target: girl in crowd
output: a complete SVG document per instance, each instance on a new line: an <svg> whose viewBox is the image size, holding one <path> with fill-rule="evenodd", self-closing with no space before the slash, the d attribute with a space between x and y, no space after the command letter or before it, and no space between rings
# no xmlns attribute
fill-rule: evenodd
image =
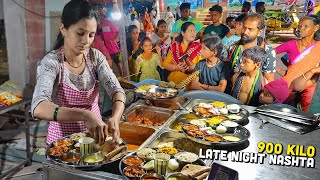
<svg viewBox="0 0 320 180"><path fill-rule="evenodd" d="M296 63L298 59L296 58L298 55L306 50L310 50L310 47L312 47L316 41L320 40L320 32L318 31L319 27L320 21L317 16L313 15L308 15L310 16L305 16L300 19L298 28L297 33L296 33L299 39L295 40L291 40L284 43L275 48L276 53L279 54L285 52L287 53L288 57L288 61L284 61L285 66L289 66ZM284 76L286 72L287 71L277 68L277 72L282 76Z"/></svg>
<svg viewBox="0 0 320 180"><path fill-rule="evenodd" d="M160 80L160 76L157 70L157 66L161 66L162 62L161 53L161 48L158 46L155 47L157 53L153 53L153 47L152 43L150 39L146 37L141 42L141 48L143 51L143 53L137 57L135 68L135 73L141 72L139 80L140 81L147 79L151 79Z"/></svg>
<svg viewBox="0 0 320 180"><path fill-rule="evenodd" d="M188 76L194 70L195 66L202 58L200 54L201 47L202 47L200 42L194 42L196 37L196 28L192 22L185 22L181 27L181 34L177 37L177 41L172 44L167 56L164 62L164 66L168 71L172 71L168 77L168 81L172 81L178 84Z"/></svg>
<svg viewBox="0 0 320 180"><path fill-rule="evenodd" d="M162 54L161 52L162 59L165 59L167 55L168 50L171 44L171 40L169 35L167 33L166 35L167 23L163 20L159 20L157 24L156 32L152 34L150 38L153 44L156 45L160 46L161 50ZM157 69L160 75L161 79L161 80L166 81L169 74L169 73L166 69L161 66L160 65Z"/></svg>
<svg viewBox="0 0 320 180"><path fill-rule="evenodd" d="M219 37L215 35L214 36L210 36L204 39L202 42L201 57L202 55L203 60L199 61L194 69L194 71L200 70L200 73L198 77L194 78L191 85L191 89L198 90L212 90L221 92L225 91L229 78L230 70L227 62L219 60L219 57L223 48L223 46Z"/></svg>
<svg viewBox="0 0 320 180"><path fill-rule="evenodd" d="M134 69L136 61L138 55L141 54L141 50L139 47L140 42L139 39L139 29L134 25L130 25L128 28L128 32L129 36L126 42L127 42L128 57L129 63L128 61L129 67L129 72L131 75L134 74ZM137 82L138 82L138 75L133 75L135 76L131 76L131 80Z"/></svg>
<svg viewBox="0 0 320 180"><path fill-rule="evenodd" d="M106 136L105 132L108 128L111 132L113 137L113 148L119 141L120 137L119 124L124 108L125 97L124 92L112 71L107 63L104 55L99 50L89 48L92 43L97 29L97 17L91 5L86 0L71 0L64 7L59 28L60 32L53 50L46 54L37 67L37 79L32 102L32 115L37 118L49 121L48 135L46 142L49 144L57 139L73 133L84 132L89 130L94 137L100 144L104 143ZM113 103L112 114L108 121L108 127L102 120L98 104L99 81L103 86Z"/></svg>

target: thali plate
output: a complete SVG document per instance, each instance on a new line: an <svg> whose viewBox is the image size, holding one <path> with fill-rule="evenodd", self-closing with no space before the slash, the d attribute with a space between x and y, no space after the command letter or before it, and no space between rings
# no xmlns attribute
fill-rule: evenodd
<svg viewBox="0 0 320 180"><path fill-rule="evenodd" d="M193 141L197 142L201 144L208 145L231 146L241 144L247 141L249 141L248 140L250 136L250 132L244 127L240 125L239 125L235 128L233 132L226 133L222 134L218 134L216 133L211 135L214 136L221 137L222 140L218 142L216 142L210 141L205 139L205 136L211 136L209 135L200 135L192 136L191 137L190 132L196 132L191 130L189 131L184 128L186 126L197 126L188 123L183 125L182 130L186 137ZM224 136L230 136L239 138L239 140L237 141L226 140Z"/></svg>
<svg viewBox="0 0 320 180"><path fill-rule="evenodd" d="M178 90L173 88L163 87L155 86L157 87L151 87L150 89L146 90L142 90L138 88L135 91L138 97L145 99L167 99L176 97L179 92Z"/></svg>
<svg viewBox="0 0 320 180"><path fill-rule="evenodd" d="M54 145L52 142L47 148L46 151L46 155L47 159L51 160L54 164L65 167L73 169L90 170L94 170L99 168L104 165L115 162L116 161L122 158L125 154L113 160L107 162L99 163L101 164L90 165L84 164L83 161L82 156L80 163L77 165L73 165L67 164L62 161L61 161L59 156L53 156L49 154L49 149L55 146ZM121 144L118 146L126 146L126 144L121 138L120 140ZM61 139L70 139L71 135L60 138ZM75 148L67 147L72 149L76 149ZM73 140L74 144L77 142ZM73 144L72 147L74 147Z"/></svg>
<svg viewBox="0 0 320 180"><path fill-rule="evenodd" d="M121 159L120 163L119 164L119 170L122 175L128 179L129 179L128 177L124 175L123 169L129 165L124 164L124 162L123 162L126 157L131 156L136 156L137 154L137 152L132 152L130 153L129 153ZM206 166L205 162L199 158L198 160L192 163L193 164L204 166ZM168 168L167 167L167 171L166 176L170 175L171 173L180 172L181 170L181 169L180 167L177 171L173 171ZM146 173L154 172L154 170L150 170L152 171L146 171ZM172 159L175 157L171 156L171 160ZM143 162L146 163L150 161L148 161ZM153 147L152 149L154 149ZM133 179L135 179L134 177ZM139 177L138 179L140 179Z"/></svg>
<svg viewBox="0 0 320 180"><path fill-rule="evenodd" d="M196 114L198 116L205 118L210 118L218 116L225 116L229 119L240 124L241 124L248 120L249 115L250 115L248 111L243 108L240 108L238 113L231 113L229 110L227 114L223 114L219 112L219 109L214 109L214 111L217 111L216 114L209 112L208 108L200 107L198 103L191 108L192 109L192 113ZM199 111L199 107L202 110L207 112L207 114L201 113Z"/></svg>

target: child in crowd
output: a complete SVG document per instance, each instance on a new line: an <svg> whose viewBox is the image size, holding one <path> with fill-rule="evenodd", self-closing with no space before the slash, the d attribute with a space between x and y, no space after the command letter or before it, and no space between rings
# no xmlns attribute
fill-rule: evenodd
<svg viewBox="0 0 320 180"><path fill-rule="evenodd" d="M226 18L226 24L229 28L230 29L234 28L235 26L235 18L236 17L230 16Z"/></svg>
<svg viewBox="0 0 320 180"><path fill-rule="evenodd" d="M205 35L211 35L215 34L219 35L221 39L225 37L225 35L229 32L229 28L225 25L220 22L220 20L222 16L222 7L218 5L214 5L209 9L210 11L211 16L212 24L206 27L203 33Z"/></svg>
<svg viewBox="0 0 320 180"><path fill-rule="evenodd" d="M222 60L227 60L227 52L232 44L233 44L240 40L242 32L243 24L243 20L245 17L245 15L241 14L235 20L235 24L233 29L232 27L223 39L222 38L222 43L224 48L222 52L222 56L223 56Z"/></svg>
<svg viewBox="0 0 320 180"><path fill-rule="evenodd" d="M141 48L143 51L143 53L137 57L137 58L135 66L135 73L141 72L141 74L139 80L140 81L147 79L151 79L160 80L160 76L157 70L157 66L161 66L162 62L161 53L161 49L158 45L154 48L157 50L157 54L152 52L153 48L152 42L151 42L150 38L146 37L141 42Z"/></svg>
<svg viewBox="0 0 320 180"><path fill-rule="evenodd" d="M265 85L259 97L259 102L262 104L267 104L282 103L288 98L289 94L289 88L288 83L281 78L278 79L269 83Z"/></svg>
<svg viewBox="0 0 320 180"><path fill-rule="evenodd" d="M260 68L263 64L266 58L266 53L264 49L258 46L255 46L250 48L243 51L242 60L240 66L241 71L234 74L232 80L232 85L233 85L231 93L232 96L238 99L242 102L247 105L256 106L260 105L259 102L259 96L264 85L265 80L262 75Z"/></svg>
<svg viewBox="0 0 320 180"><path fill-rule="evenodd" d="M222 61L219 58L221 52L223 47L220 38L216 35L211 36L207 36L202 42L201 56L205 59L199 61L195 67L194 72L200 69L200 73L198 77L194 78L191 84L191 89L198 90L212 90L222 92L224 92L226 88L229 77L230 71L229 67L228 62Z"/></svg>

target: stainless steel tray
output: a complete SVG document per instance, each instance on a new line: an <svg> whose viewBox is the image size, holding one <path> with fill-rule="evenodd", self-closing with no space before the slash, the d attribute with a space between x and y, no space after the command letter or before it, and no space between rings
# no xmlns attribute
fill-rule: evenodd
<svg viewBox="0 0 320 180"><path fill-rule="evenodd" d="M161 144L171 142L173 142L173 147L184 151L192 152L198 154L199 154L199 150L202 148L204 150L209 149L212 147L205 145L201 144L193 141L189 139L182 133L171 131L166 130L162 132L148 144L146 145L151 148L156 148L161 147Z"/></svg>
<svg viewBox="0 0 320 180"><path fill-rule="evenodd" d="M149 127L153 127L159 129L163 128L164 127L166 122L170 119L170 117L174 115L176 113L172 110L163 108L155 107L144 105L134 103L125 111L124 116L124 121L133 124L137 124L143 126ZM148 118L152 123L152 125L136 123L132 121L138 118L140 119L143 118ZM154 124L157 123L156 125Z"/></svg>
<svg viewBox="0 0 320 180"><path fill-rule="evenodd" d="M139 125L123 122L119 124L120 134L121 139L122 139L127 143L128 147L128 152L133 151L135 151L130 149L130 145L134 145L139 146L136 150L140 149L145 146L146 142L147 143L156 136L159 130L155 128L151 127L139 126Z"/></svg>
<svg viewBox="0 0 320 180"><path fill-rule="evenodd" d="M239 113L234 114L232 115L237 115L242 117L242 118L238 120L234 120L232 121L239 123L237 124L246 125L248 122L248 118L250 115L250 114L246 109L242 108L241 108ZM211 103L214 101L210 100L194 99L192 99L185 107L188 111L194 113L192 108L200 103ZM221 115L223 116L227 116L232 114L230 113L227 115ZM231 103L227 103L225 104L229 104ZM198 114L195 113L197 116Z"/></svg>

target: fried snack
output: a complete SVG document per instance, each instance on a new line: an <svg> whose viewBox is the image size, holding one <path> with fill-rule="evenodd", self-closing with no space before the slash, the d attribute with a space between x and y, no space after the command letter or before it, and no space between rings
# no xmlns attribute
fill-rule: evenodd
<svg viewBox="0 0 320 180"><path fill-rule="evenodd" d="M102 153L105 157L105 161L107 161L107 162L114 159L116 158L113 158L117 156L118 158L118 154L122 154L123 155L126 151L127 153L127 146L123 145L124 146L119 146L119 147L108 153L106 152L102 152Z"/></svg>
<svg viewBox="0 0 320 180"><path fill-rule="evenodd" d="M159 86L162 87L166 87L167 86L165 81L160 81Z"/></svg>
<svg viewBox="0 0 320 180"><path fill-rule="evenodd" d="M168 87L171 88L175 88L176 84L174 82L170 81L168 84Z"/></svg>
<svg viewBox="0 0 320 180"><path fill-rule="evenodd" d="M179 83L181 84L177 85L177 89L182 89L182 88L187 86L193 79L199 75L200 71L199 69L198 71L196 71L191 74L185 79L181 82Z"/></svg>
<svg viewBox="0 0 320 180"><path fill-rule="evenodd" d="M182 168L181 173L185 175L189 175L193 178L195 178L201 175L210 171L211 169L210 167L198 165L192 164L188 164L186 165Z"/></svg>

